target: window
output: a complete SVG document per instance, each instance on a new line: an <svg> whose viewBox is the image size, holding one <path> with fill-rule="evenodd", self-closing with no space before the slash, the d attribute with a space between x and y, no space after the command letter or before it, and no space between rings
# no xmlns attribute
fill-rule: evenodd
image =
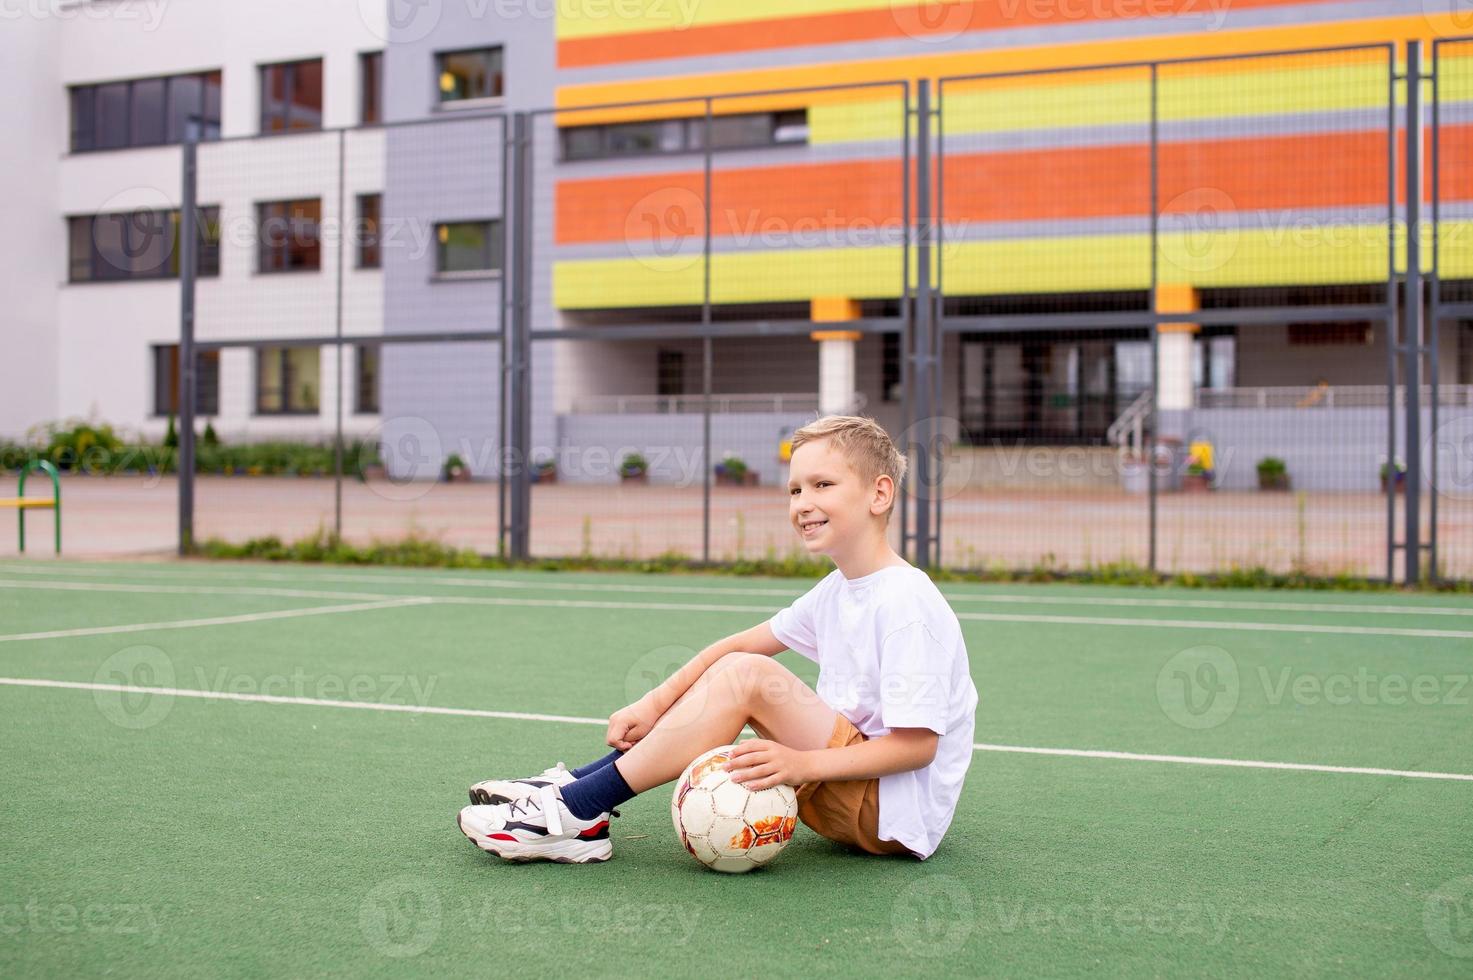
<svg viewBox="0 0 1473 980"><path fill-rule="evenodd" d="M179 349L177 345L159 345L154 347L154 416L178 415L180 406L179 395L180 390ZM219 414L219 352L214 350L196 352L196 385L195 412L199 415L213 416Z"/></svg>
<svg viewBox="0 0 1473 980"><path fill-rule="evenodd" d="M437 271L442 274L499 271L502 267L501 221L497 220L471 222L443 223L436 226L438 244Z"/></svg>
<svg viewBox="0 0 1473 980"><path fill-rule="evenodd" d="M656 395L663 397L684 395L684 353L678 350L658 349L657 354L656 376L657 388Z"/></svg>
<svg viewBox="0 0 1473 980"><path fill-rule="evenodd" d="M1369 345L1373 339L1372 325L1367 322L1288 323L1287 328L1287 338L1289 346L1338 346L1342 345L1359 346Z"/></svg>
<svg viewBox="0 0 1473 980"><path fill-rule="evenodd" d="M266 273L319 270L321 265L321 246L319 235L321 212L320 198L303 200L261 203L257 205L258 232L259 236L258 272Z"/></svg>
<svg viewBox="0 0 1473 980"><path fill-rule="evenodd" d="M211 72L73 87L70 92L71 110L71 150L77 152L182 143L189 136L201 142L220 138L220 101L221 71Z"/></svg>
<svg viewBox="0 0 1473 980"><path fill-rule="evenodd" d="M323 91L323 74L322 61L318 59L261 67L260 103L261 111L260 132L264 134L320 129L322 125Z"/></svg>
<svg viewBox="0 0 1473 980"><path fill-rule="evenodd" d="M357 267L366 269L381 267L381 259L379 226L381 214L381 194L358 195L358 215L357 236L358 252Z"/></svg>
<svg viewBox="0 0 1473 980"><path fill-rule="evenodd" d="M371 52L360 55L360 123L365 124L376 124L382 121L381 101L382 97L382 52Z"/></svg>
<svg viewBox="0 0 1473 980"><path fill-rule="evenodd" d="M358 414L375 414L380 411L379 388L379 374L380 348L376 345L359 345L356 349L356 396L355 409Z"/></svg>
<svg viewBox="0 0 1473 980"><path fill-rule="evenodd" d="M700 117L585 126L565 127L560 130L562 158L567 161L667 153L698 152L704 148L707 119ZM710 124L712 149L719 150L808 143L809 134L806 109L773 112L713 116Z"/></svg>
<svg viewBox="0 0 1473 980"><path fill-rule="evenodd" d="M902 372L901 334L896 333L886 333L881 335L882 358L882 376L881 383L882 401L893 402L902 400L901 382Z"/></svg>
<svg viewBox="0 0 1473 980"><path fill-rule="evenodd" d="M445 104L478 99L497 98L503 96L503 53L500 47L486 48L437 54L437 69L440 104Z"/></svg>
<svg viewBox="0 0 1473 980"><path fill-rule="evenodd" d="M319 407L320 349L315 347L272 347L259 349L257 357L256 414L264 415L315 414Z"/></svg>
<svg viewBox="0 0 1473 980"><path fill-rule="evenodd" d="M179 275L178 240L180 214L176 211L140 211L68 218L69 264L68 281L72 283L174 278ZM196 275L210 277L219 275L220 247L219 207L205 207L198 210Z"/></svg>

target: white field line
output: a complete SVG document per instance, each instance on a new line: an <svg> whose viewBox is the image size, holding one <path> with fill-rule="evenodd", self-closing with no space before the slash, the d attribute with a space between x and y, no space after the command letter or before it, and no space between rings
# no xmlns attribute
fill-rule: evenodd
<svg viewBox="0 0 1473 980"><path fill-rule="evenodd" d="M1300 612L1366 615L1424 615L1473 617L1473 604L1464 607L1372 604L1345 602L1278 602L1251 600L1082 596L1078 597L1033 595L1025 593L973 593L942 590L948 601L1038 605L1179 608ZM738 588L722 586L659 585L567 582L535 582L519 579L424 575L412 576L396 575L294 574L230 568L231 577L293 582L306 577L320 581L362 585L385 584L435 585L458 588L501 589L525 589L553 591L772 597L790 601L802 594L803 589L779 588ZM123 566L120 570L39 565L23 566L0 564L0 572L38 574L55 573L99 576L120 574L145 576L194 575L193 571L164 567L144 569Z"/></svg>
<svg viewBox="0 0 1473 980"><path fill-rule="evenodd" d="M129 624L1 635L0 642L15 642L168 630L248 623L263 621L381 609L433 603L435 599L423 597L407 597L392 600L263 612L188 620Z"/></svg>
<svg viewBox="0 0 1473 980"><path fill-rule="evenodd" d="M1145 619L975 613L957 613L958 619L987 621L1150 628L1186 629L1224 631L1276 632L1364 636L1390 636L1438 639L1473 639L1473 631L1437 630L1412 628L1272 623Z"/></svg>
<svg viewBox="0 0 1473 980"><path fill-rule="evenodd" d="M198 699L339 708L390 712L560 723L604 727L608 719L550 714L363 702L270 695L23 678L0 678L0 686L63 689L183 697ZM1394 769L1150 754L1097 750L1047 748L976 743L973 751L1233 768L1473 782L1473 774Z"/></svg>
<svg viewBox="0 0 1473 980"><path fill-rule="evenodd" d="M966 612L956 614L959 620L1065 625L1198 630L1298 633L1358 636L1390 636L1432 639L1473 639L1473 631L1462 631L1370 626L1149 619ZM527 608L562 608L755 614L767 619L777 611L775 606L673 602L624 602L607 600L548 599L471 596L401 597L421 604L482 605ZM77 591L111 591L111 583L84 583L61 583L66 588ZM185 625L217 625L213 620L190 621ZM154 586L132 586L128 591L146 592ZM54 636L89 635L59 630ZM238 617L227 617L220 622L249 621ZM362 598L381 598L383 594L361 594ZM47 638L45 634L29 634L23 638ZM113 627L102 632L124 631ZM360 594L342 593L357 598ZM268 614L254 614L268 619Z"/></svg>
<svg viewBox="0 0 1473 980"><path fill-rule="evenodd" d="M972 747L978 751L1040 755L1189 765L1361 775L1388 776L1406 778L1473 782L1473 774L1447 773L1417 770L1402 770L1368 767L1354 767L1313 764L1149 754L1100 750L1061 749L998 745L978 743Z"/></svg>
<svg viewBox="0 0 1473 980"><path fill-rule="evenodd" d="M311 590L242 586L218 586L155 584L137 584L0 579L0 589L11 588L56 591L83 591L149 594L181 594L333 599L359 600L404 598L393 594Z"/></svg>

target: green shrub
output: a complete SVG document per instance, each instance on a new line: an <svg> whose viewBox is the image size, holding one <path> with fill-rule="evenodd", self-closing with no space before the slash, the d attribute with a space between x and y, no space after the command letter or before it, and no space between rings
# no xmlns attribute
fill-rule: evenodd
<svg viewBox="0 0 1473 980"><path fill-rule="evenodd" d="M1258 462L1257 471L1260 477L1274 478L1287 474L1287 467L1284 460L1276 457L1265 457Z"/></svg>

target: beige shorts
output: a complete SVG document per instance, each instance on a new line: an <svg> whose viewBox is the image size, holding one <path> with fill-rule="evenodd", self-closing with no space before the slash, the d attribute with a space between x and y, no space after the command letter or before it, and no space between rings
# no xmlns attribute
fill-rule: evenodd
<svg viewBox="0 0 1473 980"><path fill-rule="evenodd" d="M882 841L878 835L879 779L809 782L798 787L797 794L800 820L814 831L829 839L858 849L870 854L911 854L908 849L897 841ZM827 748L840 748L868 740L846 717L839 713Z"/></svg>

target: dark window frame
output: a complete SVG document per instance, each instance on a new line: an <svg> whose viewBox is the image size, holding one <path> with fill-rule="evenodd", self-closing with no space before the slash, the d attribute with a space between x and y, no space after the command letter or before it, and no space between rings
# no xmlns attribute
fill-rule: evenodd
<svg viewBox="0 0 1473 980"><path fill-rule="evenodd" d="M473 47L461 48L434 52L434 79L435 104L442 109L451 109L464 104L483 104L505 98L506 58L504 45L481 45ZM494 72L487 68L487 78L493 81L496 91L487 94L450 97L443 86L442 80L446 72L446 59L469 55L489 55L495 53L498 64Z"/></svg>
<svg viewBox="0 0 1473 980"><path fill-rule="evenodd" d="M253 415L267 417L312 417L320 414L322 402L321 375L322 368L320 348L310 345L284 343L278 346L256 348ZM294 350L318 350L318 375L316 379L317 389L316 394L317 406L309 409L291 409L291 392L297 379L292 371L290 353ZM264 408L263 363L271 354L280 357L280 409Z"/></svg>
<svg viewBox="0 0 1473 980"><path fill-rule="evenodd" d="M324 58L318 57L258 65L258 131L260 135L268 136L321 131L323 127L324 108L326 100L326 75ZM320 103L316 108L316 118L311 125L293 126L294 95L297 89L297 72L303 65L318 65ZM268 97L270 74L274 71L284 72L281 116L282 124L281 128L270 128L267 123L275 117L270 107L272 102Z"/></svg>
<svg viewBox="0 0 1473 980"><path fill-rule="evenodd" d="M370 192L356 195L357 220L354 231L357 237L355 267L359 269L382 269L381 225L382 221L382 192ZM372 201L372 216L368 215L365 205Z"/></svg>
<svg viewBox="0 0 1473 980"><path fill-rule="evenodd" d="M383 74L384 50L363 52L359 53L359 122L363 125L374 125L381 124L383 120Z"/></svg>
<svg viewBox="0 0 1473 980"><path fill-rule="evenodd" d="M177 344L156 344L152 346L154 376L152 417L159 418L179 415L179 398L180 376ZM219 385L220 355L219 350L196 350L196 371L195 414L204 417L218 417L220 413ZM167 366L167 385L162 375Z"/></svg>
<svg viewBox="0 0 1473 980"><path fill-rule="evenodd" d="M71 285L178 279L179 275L178 248L179 210L139 209L131 212L114 212L92 215L71 215L66 217L68 258L67 283ZM158 266L141 269L121 269L109 263L98 243L97 221L105 219L117 222L128 240L124 244L125 255L147 255L147 248L130 236L141 228L137 216L148 214L161 225L143 229L145 234L162 234L168 238L167 260ZM220 208L217 204L198 208L196 226L199 231L196 253L196 277L214 278L220 275ZM78 254L79 235L85 235L87 248L85 256ZM87 274L79 276L79 271L84 269Z"/></svg>
<svg viewBox="0 0 1473 980"><path fill-rule="evenodd" d="M261 275L300 274L320 273L322 269L322 242L321 238L322 198L302 198L297 199L262 201L255 202L255 214L257 225L256 274ZM280 217L290 225L293 215L289 212L292 207L309 204L315 205L317 214L314 223L314 238L310 246L289 240L278 245L267 240L268 222L279 216L266 214L267 209L281 208L283 212ZM304 248L315 255L315 264L293 265L291 259L293 246Z"/></svg>
<svg viewBox="0 0 1473 980"><path fill-rule="evenodd" d="M381 413L382 346L377 344L358 344L355 350L354 385L354 415L376 415ZM364 366L367 361L364 355L371 350L373 370L370 384L365 384Z"/></svg>
<svg viewBox="0 0 1473 980"><path fill-rule="evenodd" d="M220 91L223 85L223 68L203 71L151 76L68 86L68 110L70 115L69 152L73 154L104 152L182 144L185 140L185 132L175 132L173 113L176 84L188 79L199 84L198 112L193 118L198 125L197 142L218 141L221 137L221 104ZM103 143L97 104L99 90L119 86L126 88L125 117L121 123L122 141L117 143ZM162 138L147 140L135 139L139 126L136 104L136 93L139 87L161 82L163 88L157 122ZM83 126L84 107L88 125Z"/></svg>
<svg viewBox="0 0 1473 980"><path fill-rule="evenodd" d="M504 274L506 257L503 238L504 228L501 217L435 222L436 255L435 276L443 278L472 277L492 277ZM442 240L442 229L474 225L483 225L487 227L484 256L489 264L483 267L451 270L446 268L448 242Z"/></svg>
<svg viewBox="0 0 1473 980"><path fill-rule="evenodd" d="M704 151L705 116L629 121L559 128L559 163L571 163L587 161L700 153ZM809 146L808 109L802 108L713 116L713 127L720 122L733 123L749 120L765 120L765 138L759 141L724 143L713 137L712 153L717 153L785 146ZM612 148L615 139L633 133L642 127L650 127L653 145L648 148L631 150ZM662 137L677 125L681 134L678 147L665 146ZM802 139L777 139L781 129L802 128ZM580 138L589 146L570 153L572 140Z"/></svg>

